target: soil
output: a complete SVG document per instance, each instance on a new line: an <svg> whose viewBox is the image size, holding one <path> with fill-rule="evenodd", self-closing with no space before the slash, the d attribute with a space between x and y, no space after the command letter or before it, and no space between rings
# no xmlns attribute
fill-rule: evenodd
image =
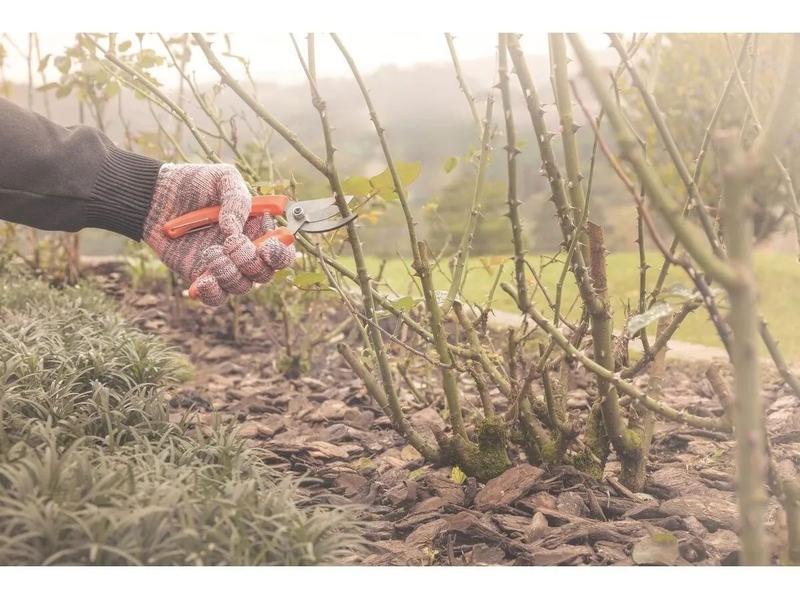
<svg viewBox="0 0 800 599"><path fill-rule="evenodd" d="M474 564L540 565L737 564L738 551L733 444L724 435L695 430L666 421L657 422L646 485L642 493L632 493L617 481L619 466L612 456L600 481L569 467L546 471L526 463L521 455L512 455L513 467L486 485L454 475L449 467L432 467L398 434L336 352L334 344L316 347L309 374L291 380L280 373L282 325L268 320L258 308L242 304L240 343L230 339L231 311L188 304L181 318L171 314L167 297L161 293L132 293L113 266L96 267L93 277L105 291L119 299L126 314L142 328L181 348L196 368L196 377L177 391L170 403L175 420L193 412L201 424L215 418L238 420L241 434L265 450L274 468L308 475L305 486L318 501L337 500L359 506L371 546L363 564L463 565ZM766 371L763 386L769 431L780 467L797 470L800 460L800 402L782 383L775 372ZM703 360L668 361L664 398L669 404L701 415L722 414L705 378ZM403 398L412 422L423 432L446 425L440 413L442 398L435 393L437 385L418 380L425 402L407 394ZM776 502L770 499L768 522L777 561L785 535L783 515ZM576 414L587 411L592 379L585 377L569 393L569 408ZM341 320L342 315L333 308L319 319ZM465 383L465 395L477 405L474 390Z"/></svg>

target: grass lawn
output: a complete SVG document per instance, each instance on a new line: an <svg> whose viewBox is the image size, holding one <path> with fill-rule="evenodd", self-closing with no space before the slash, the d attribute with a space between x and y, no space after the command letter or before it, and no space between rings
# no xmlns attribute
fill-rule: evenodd
<svg viewBox="0 0 800 599"><path fill-rule="evenodd" d="M756 255L756 271L760 287L762 312L768 321L786 357L794 361L800 360L800 319L796 312L800 303L800 265L793 255L759 251ZM620 328L623 323L625 305L637 306L638 300L639 256L635 253L611 253L608 258L609 284L615 315L615 325ZM717 347L721 345L705 311L701 307L687 319L676 338L684 341ZM496 276L498 266L493 266L490 273L478 257L470 261L470 270L464 293L467 300L484 303ZM385 266L384 279L398 294L421 295L413 285L408 273L410 262L406 265L399 259L391 259ZM544 268L541 279L551 297L555 298L555 287L563 264L554 263ZM499 310L517 312L513 302L499 287L495 293L492 306ZM567 312L576 296L574 280L570 274L566 280L563 293L562 311ZM649 252L648 289L654 284L662 262L654 252ZM688 284L688 280L682 270L672 267L666 286L676 283ZM448 279L442 272L435 272L435 281L438 289L448 289ZM513 283L513 265L507 260L501 280ZM371 275L377 274L382 260L369 257L368 268ZM534 299L538 308L548 314L547 303L538 291ZM531 264L539 264L539 258L531 257Z"/></svg>

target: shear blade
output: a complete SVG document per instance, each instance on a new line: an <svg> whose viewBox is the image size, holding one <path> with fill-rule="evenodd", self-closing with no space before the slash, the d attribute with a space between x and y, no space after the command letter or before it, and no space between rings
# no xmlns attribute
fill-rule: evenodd
<svg viewBox="0 0 800 599"><path fill-rule="evenodd" d="M331 231L342 227L356 219L357 215L352 214L347 217L343 218L322 220L313 222L309 221L305 221L300 227L301 231L309 233L321 233Z"/></svg>
<svg viewBox="0 0 800 599"><path fill-rule="evenodd" d="M338 211L336 204L335 196L324 198L294 202L290 202L286 209L287 213L291 212L292 208L296 206L302 207L307 216L307 220L311 220L315 221L332 216L332 210ZM344 198L348 205L353 200L354 196L345 196ZM328 216L318 216L324 213Z"/></svg>
<svg viewBox="0 0 800 599"><path fill-rule="evenodd" d="M329 219L340 214L340 211L336 205L330 205L328 207L306 212L306 222L318 222Z"/></svg>

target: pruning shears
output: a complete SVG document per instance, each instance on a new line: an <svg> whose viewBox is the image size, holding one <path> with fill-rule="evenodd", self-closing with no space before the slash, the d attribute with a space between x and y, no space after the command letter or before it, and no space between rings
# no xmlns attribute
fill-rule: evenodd
<svg viewBox="0 0 800 599"><path fill-rule="evenodd" d="M260 246L269 239L276 238L286 246L294 242L296 234L300 231L307 233L324 233L343 227L356 218L355 213L345 217L341 217L334 197L300 201L295 201L284 195L262 195L253 197L250 217L267 215L284 216L287 224L270 231L253 241L256 246ZM208 228L219 222L220 206L210 206L181 215L163 224L163 233L172 240L193 232ZM346 196L345 200L349 203L353 196Z"/></svg>
<svg viewBox="0 0 800 599"><path fill-rule="evenodd" d="M300 231L308 233L322 233L332 231L342 227L355 219L357 215L353 214L342 218L334 197L302 201L295 201L284 195L263 195L253 197L249 217L262 216L266 214L285 217L286 226L276 227L253 241L258 248L268 240L275 238L287 246L294 242L296 234ZM211 206L189 212L170 220L164 224L162 229L165 235L171 239L177 239L185 235L214 226L219 222L220 206ZM194 282L189 290L189 297L195 297ZM350 202L354 196L345 196L346 203Z"/></svg>

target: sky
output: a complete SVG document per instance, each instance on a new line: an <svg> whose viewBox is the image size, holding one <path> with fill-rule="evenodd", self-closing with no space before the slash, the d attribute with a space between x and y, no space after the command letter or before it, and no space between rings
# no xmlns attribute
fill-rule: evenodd
<svg viewBox="0 0 800 599"><path fill-rule="evenodd" d="M418 63L449 62L450 58L443 34L425 33L367 33L344 34L340 36L363 73L369 73L385 65L404 67ZM283 83L293 83L304 81L304 76L288 34L265 33L261 34L247 33L231 34L233 49L236 53L249 58L255 78ZM453 33L460 60L466 60L494 56L497 33ZM347 65L327 35L317 35L317 76L326 77L346 76L349 72ZM53 53L58 55L65 47L73 44L74 33L44 33L39 35L42 54ZM25 63L13 48L7 48L10 54L5 73L9 79L24 82L27 76ZM547 37L545 33L528 33L523 36L522 43L527 54L542 54L547 52ZM608 45L603 34L585 34L584 39L591 48L602 49ZM209 68L198 60L193 65L199 81L217 79ZM18 33L8 34L24 52L27 48L27 35ZM296 33L297 42L304 46L305 33ZM132 38L132 34L119 34L119 39ZM156 45L158 40L151 36Z"/></svg>

